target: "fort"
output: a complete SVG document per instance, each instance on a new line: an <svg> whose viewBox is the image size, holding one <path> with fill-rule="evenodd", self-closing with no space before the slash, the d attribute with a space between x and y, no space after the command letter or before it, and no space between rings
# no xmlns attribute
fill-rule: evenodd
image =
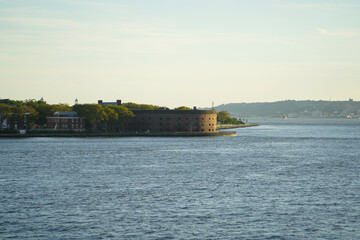
<svg viewBox="0 0 360 240"><path fill-rule="evenodd" d="M192 110L170 110L167 108L156 110L145 110L129 109L135 116L127 127L127 131L142 132L187 132L191 133L196 132L217 132L217 110L198 110L195 106ZM103 102L103 100L98 100L98 104L103 105L101 106L112 105L123 106L121 100L117 100L116 102Z"/></svg>
<svg viewBox="0 0 360 240"><path fill-rule="evenodd" d="M129 125L129 131L139 131L162 132L216 132L217 122L217 114L216 110L198 110L197 111L195 107L194 110L130 110L134 113L135 117Z"/></svg>

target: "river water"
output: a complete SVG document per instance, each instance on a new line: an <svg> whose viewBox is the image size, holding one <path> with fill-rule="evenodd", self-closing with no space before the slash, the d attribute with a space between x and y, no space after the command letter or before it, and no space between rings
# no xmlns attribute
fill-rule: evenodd
<svg viewBox="0 0 360 240"><path fill-rule="evenodd" d="M154 138L140 137L118 138L46 138L0 139L0 239L184 239L360 239L360 120L323 120L288 119L284 120L259 120L262 126L237 130L238 137L186 138Z"/></svg>

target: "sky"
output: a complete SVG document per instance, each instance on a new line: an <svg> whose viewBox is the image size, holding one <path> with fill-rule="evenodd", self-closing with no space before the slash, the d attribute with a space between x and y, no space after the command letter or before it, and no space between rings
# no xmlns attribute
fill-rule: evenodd
<svg viewBox="0 0 360 240"><path fill-rule="evenodd" d="M49 104L66 103L73 105L76 98L82 103L95 103L99 100L144 103L171 107L188 106L206 107L228 103L247 102L268 102L286 100L360 100L360 0L150 0L0 0L0 97L19 100L44 98Z"/></svg>

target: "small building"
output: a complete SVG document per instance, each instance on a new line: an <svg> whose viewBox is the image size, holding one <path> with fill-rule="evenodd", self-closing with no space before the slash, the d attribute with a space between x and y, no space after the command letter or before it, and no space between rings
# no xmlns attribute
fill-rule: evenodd
<svg viewBox="0 0 360 240"><path fill-rule="evenodd" d="M131 110L135 116L129 125L129 131L139 131L162 132L217 132L217 110L198 110L194 109L195 110Z"/></svg>
<svg viewBox="0 0 360 240"><path fill-rule="evenodd" d="M116 102L103 102L103 100L98 100L98 104L100 104L102 106L113 105L118 106L122 106L122 104L121 100L117 100Z"/></svg>
<svg viewBox="0 0 360 240"><path fill-rule="evenodd" d="M79 117L75 111L59 111L54 113L52 117L47 117L46 120L47 120L46 127L47 129L62 130L83 131L85 131L85 118L83 117Z"/></svg>

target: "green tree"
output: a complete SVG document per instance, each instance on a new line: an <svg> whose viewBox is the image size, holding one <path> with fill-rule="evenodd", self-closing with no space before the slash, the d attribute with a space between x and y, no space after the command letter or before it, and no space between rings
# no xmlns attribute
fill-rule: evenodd
<svg viewBox="0 0 360 240"><path fill-rule="evenodd" d="M102 106L98 104L78 104L73 106L73 111L77 112L77 114L81 117L85 117L87 122L88 122L87 126L91 128L86 130L90 130L94 131L98 128L100 123L108 120L108 116L107 116L106 112Z"/></svg>
<svg viewBox="0 0 360 240"><path fill-rule="evenodd" d="M225 123L226 120L230 118L230 113L227 111L221 111L217 113L217 120L222 123Z"/></svg>
<svg viewBox="0 0 360 240"><path fill-rule="evenodd" d="M104 112L104 116L101 122L103 130L108 131L108 125L109 121L116 121L114 120L118 119L118 115L119 114L115 113L114 109L113 109L109 106L104 106L106 107L102 107Z"/></svg>
<svg viewBox="0 0 360 240"><path fill-rule="evenodd" d="M144 104L138 104L130 102L128 103L124 103L123 106L124 106L130 110L153 110L166 109L166 107L162 107L154 105Z"/></svg>
<svg viewBox="0 0 360 240"><path fill-rule="evenodd" d="M107 107L113 110L115 113L117 117L118 118L109 118L109 121L111 128L112 131L118 131L122 130L123 131L125 130L125 126L130 123L134 116L133 112L130 111L126 108L122 106L120 106L108 105Z"/></svg>
<svg viewBox="0 0 360 240"><path fill-rule="evenodd" d="M243 124L243 122L235 118L233 118L231 117L229 112L227 111L222 111L218 112L217 116L217 120L223 124Z"/></svg>
<svg viewBox="0 0 360 240"><path fill-rule="evenodd" d="M1 120L0 124L4 124L3 123L6 119L7 123L13 123L9 125L11 126L9 127L14 128L16 124L17 124L24 121L26 111L23 106L16 105L12 106L5 104L0 104L0 108Z"/></svg>
<svg viewBox="0 0 360 240"><path fill-rule="evenodd" d="M30 113L30 122L33 124L42 125L46 124L46 117L52 116L55 112L60 111L71 111L71 107L69 105L65 104L52 105L48 104L45 101L30 99L24 102L24 105L26 108Z"/></svg>
<svg viewBox="0 0 360 240"><path fill-rule="evenodd" d="M9 106L5 104L1 103L0 104L0 125L2 125L4 121L10 118L11 116L11 110Z"/></svg>

